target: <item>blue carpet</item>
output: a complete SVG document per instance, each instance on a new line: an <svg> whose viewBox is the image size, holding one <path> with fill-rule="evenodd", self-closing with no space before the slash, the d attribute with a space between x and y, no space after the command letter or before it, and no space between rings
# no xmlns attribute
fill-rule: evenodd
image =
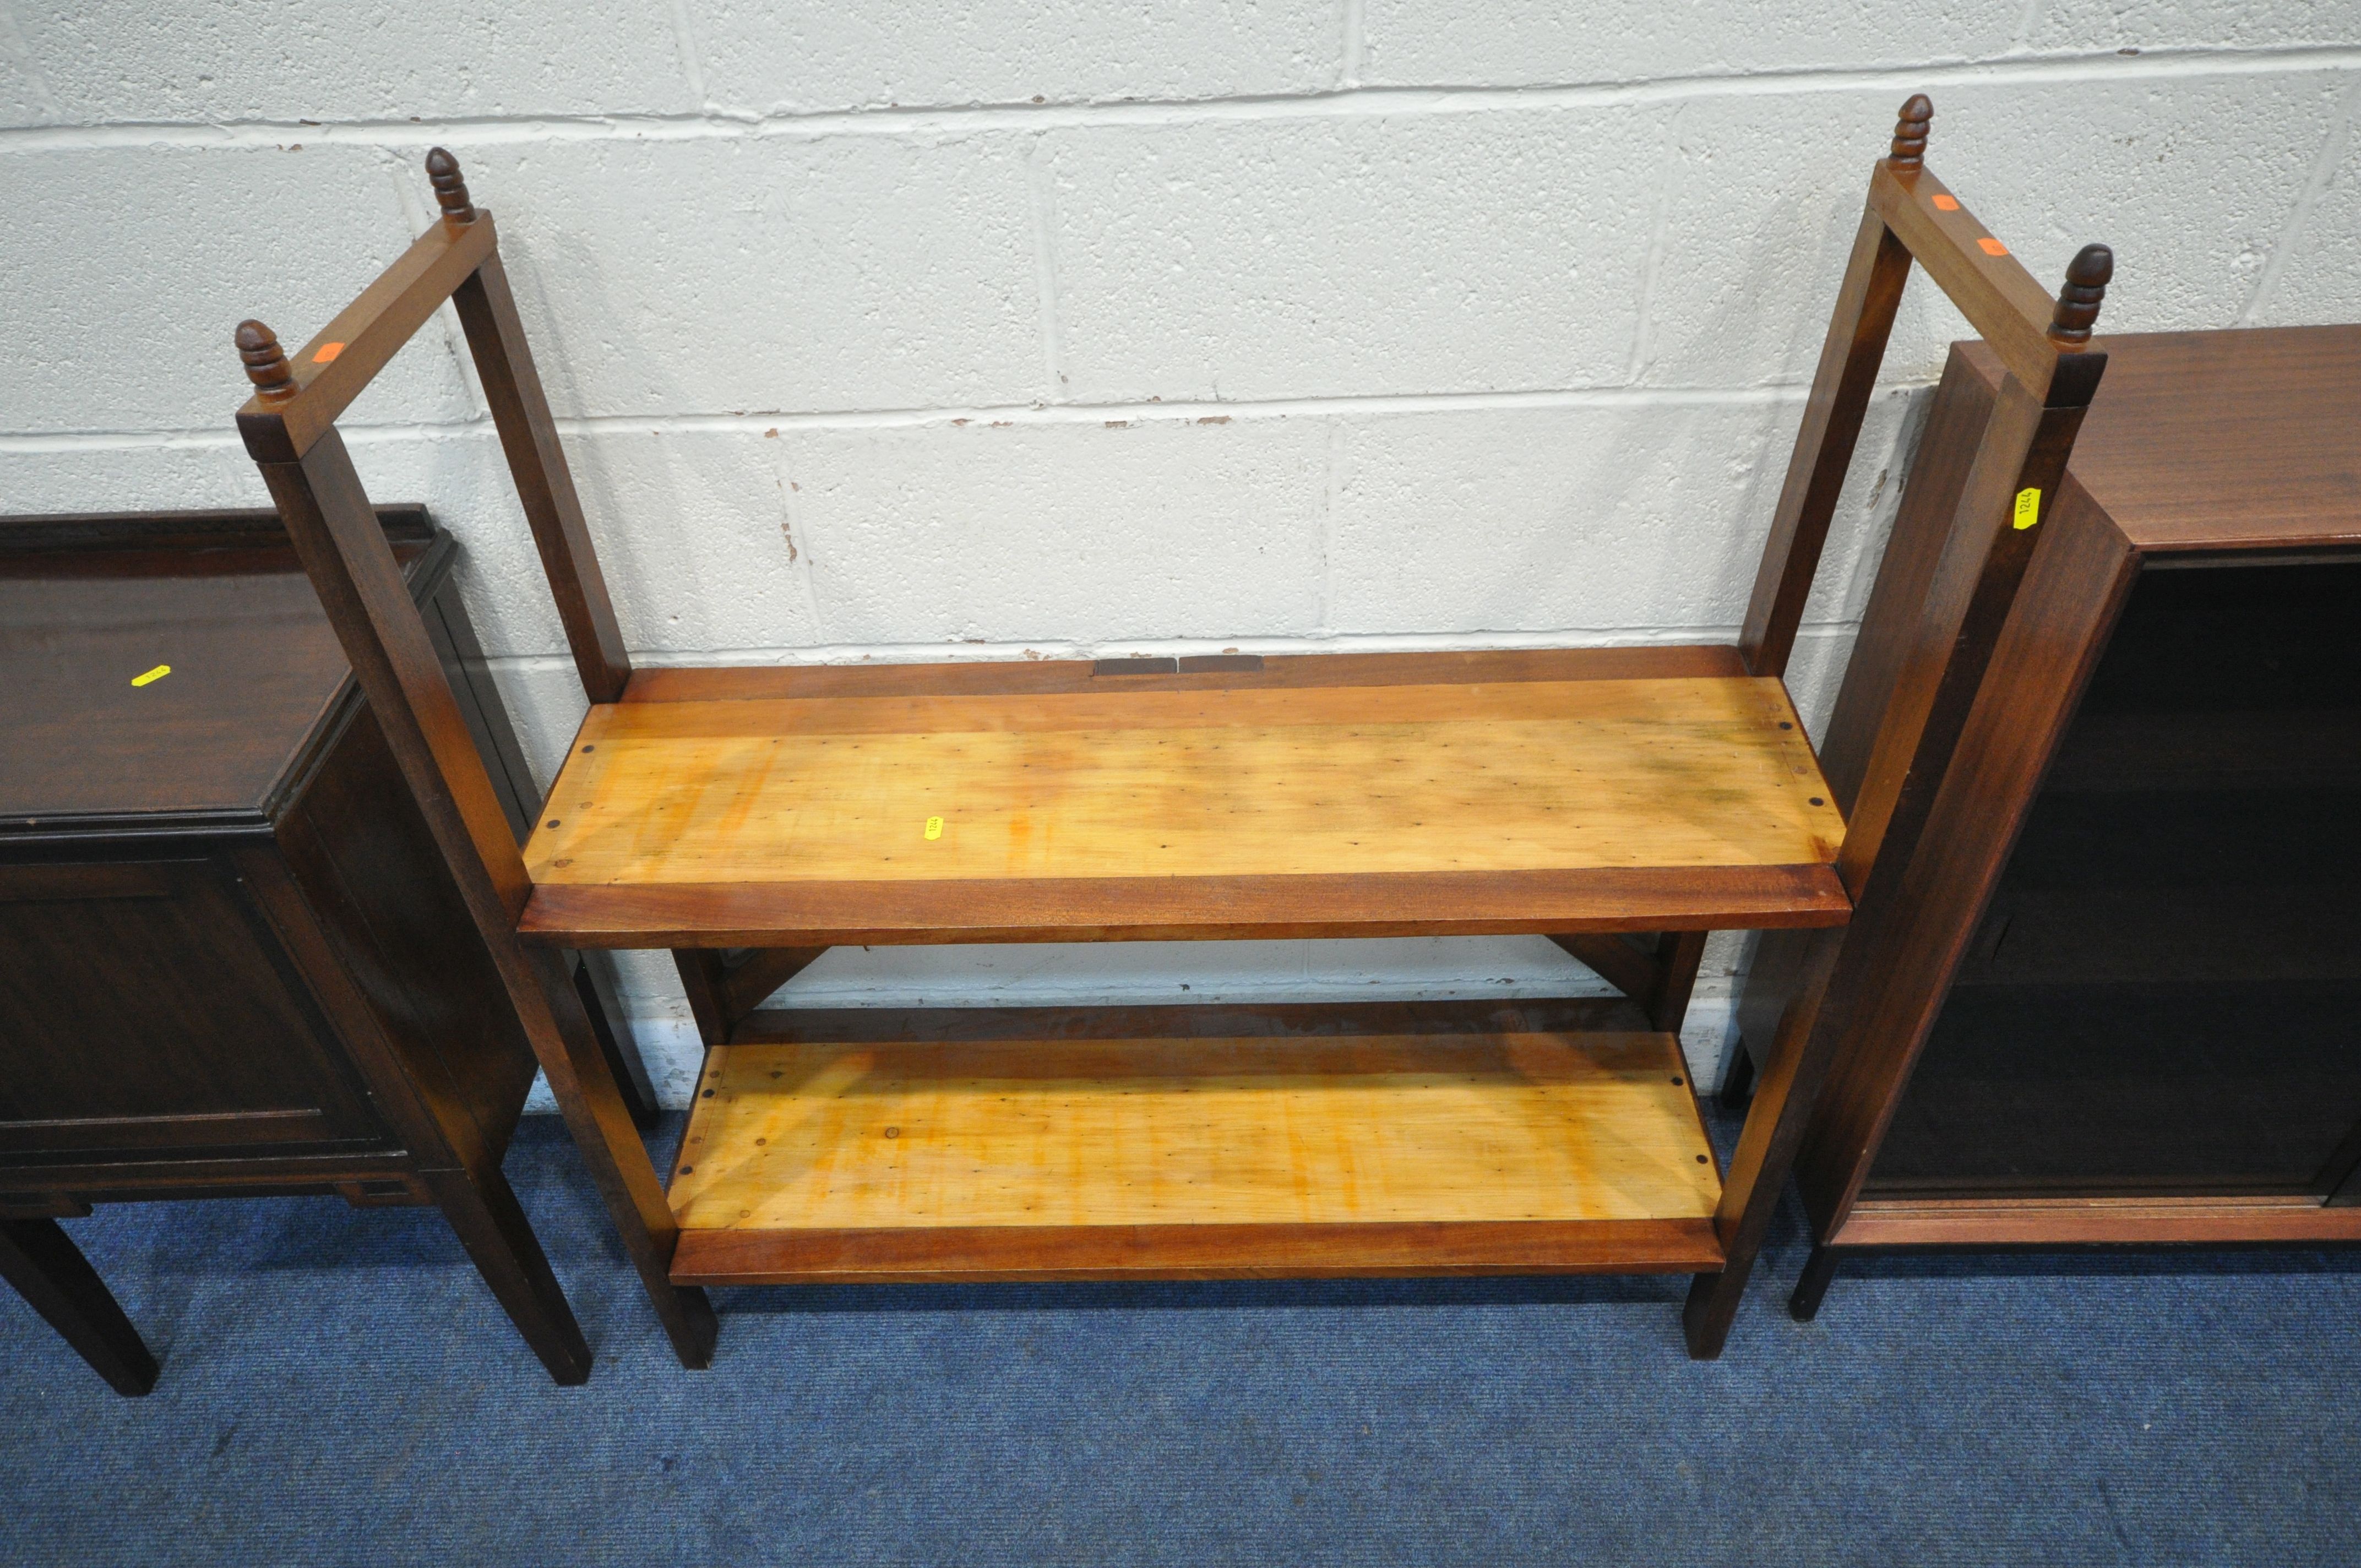
<svg viewBox="0 0 2361 1568"><path fill-rule="evenodd" d="M507 1162L599 1355L588 1387L561 1391L547 1381L431 1211L352 1211L334 1198L120 1206L69 1225L164 1364L148 1399L116 1398L18 1301L0 1296L0 1558L11 1563L1312 1563L2342 1564L2361 1561L2360 1263L2345 1255L2271 1254L1904 1261L1840 1278L1818 1323L1795 1325L1783 1309L1803 1247L1790 1212L1723 1361L1687 1362L1677 1332L1682 1280L1649 1279L725 1291L716 1367L691 1375L672 1362L559 1125L533 1118Z"/></svg>

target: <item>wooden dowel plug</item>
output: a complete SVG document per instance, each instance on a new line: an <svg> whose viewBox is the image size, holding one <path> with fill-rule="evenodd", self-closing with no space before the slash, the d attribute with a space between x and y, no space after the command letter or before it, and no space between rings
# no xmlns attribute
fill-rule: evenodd
<svg viewBox="0 0 2361 1568"><path fill-rule="evenodd" d="M472 224L478 215L456 160L447 150L438 147L431 149L425 159L425 166L445 220L455 224Z"/></svg>
<svg viewBox="0 0 2361 1568"><path fill-rule="evenodd" d="M239 323L233 337L248 378L264 399L276 400L292 396L297 389L274 332L259 321L250 319Z"/></svg>
<svg viewBox="0 0 2361 1568"><path fill-rule="evenodd" d="M2070 263L2058 298L2048 336L2060 345L2080 346L2089 341L2112 276L2113 259L2110 247L2093 243L2084 247Z"/></svg>
<svg viewBox="0 0 2361 1568"><path fill-rule="evenodd" d="M1921 93L1912 95L1901 107L1892 142L1890 162L1896 168L1916 169L1921 167L1933 111L1930 98Z"/></svg>

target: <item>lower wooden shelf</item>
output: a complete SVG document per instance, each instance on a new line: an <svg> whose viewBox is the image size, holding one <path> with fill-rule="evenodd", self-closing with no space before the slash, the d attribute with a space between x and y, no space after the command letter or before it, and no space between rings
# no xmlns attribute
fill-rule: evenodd
<svg viewBox="0 0 2361 1568"><path fill-rule="evenodd" d="M2137 1197L2078 1195L1980 1199L1863 1200L1858 1202L1826 1245L1834 1247L1967 1247L2130 1245L2319 1245L2361 1244L2361 1206L2329 1206L2315 1193Z"/></svg>
<svg viewBox="0 0 2361 1568"><path fill-rule="evenodd" d="M1713 1223L1720 1183L1677 1043L1615 1000L1497 1004L783 1012L757 1014L709 1055L670 1191L682 1233L671 1272L683 1284L1715 1271L1724 1259Z"/></svg>

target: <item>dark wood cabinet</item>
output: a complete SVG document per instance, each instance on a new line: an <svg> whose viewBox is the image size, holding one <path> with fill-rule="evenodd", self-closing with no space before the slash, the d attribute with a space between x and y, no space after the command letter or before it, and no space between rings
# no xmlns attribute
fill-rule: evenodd
<svg viewBox="0 0 2361 1568"><path fill-rule="evenodd" d="M0 520L0 1269L121 1389L144 1392L155 1369L127 1323L55 1223L101 1202L196 1195L336 1192L354 1203L438 1205L533 1347L560 1382L587 1376L588 1349L499 1166L534 1075L535 1060L492 964L277 518L269 511ZM455 546L416 507L379 511L514 829L524 830L538 799L449 577ZM653 1114L636 1058L604 1027L601 1038L644 1120ZM596 972L578 968L578 986L604 1026Z"/></svg>
<svg viewBox="0 0 2361 1568"><path fill-rule="evenodd" d="M2361 326L2120 336L2104 342L2110 363L1954 755L1939 777L1918 782L1927 808L1901 870L1860 912L1873 938L1831 981L1837 1064L1797 1167L1818 1245L1795 1302L1809 1317L1842 1257L1882 1247L2361 1242ZM1981 344L1952 352L1828 737L1832 788L1856 788L1858 743L1920 600L1926 562L1962 484L1959 444L1996 395L2001 368ZM1793 944L1767 938L1741 1012L1748 1040L1766 1039L1793 985Z"/></svg>

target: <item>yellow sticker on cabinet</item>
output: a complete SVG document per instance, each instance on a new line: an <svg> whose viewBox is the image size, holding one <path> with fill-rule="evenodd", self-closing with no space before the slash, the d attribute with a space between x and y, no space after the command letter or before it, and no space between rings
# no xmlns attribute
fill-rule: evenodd
<svg viewBox="0 0 2361 1568"><path fill-rule="evenodd" d="M924 839L929 841L939 839L944 828L944 818L939 816L934 816L927 818L924 825Z"/></svg>
<svg viewBox="0 0 2361 1568"><path fill-rule="evenodd" d="M2037 488L2026 488L2018 492L2015 500L2013 522L2015 529L2021 531L2034 527L2038 520L2038 507L2040 493Z"/></svg>
<svg viewBox="0 0 2361 1568"><path fill-rule="evenodd" d="M171 667L168 664L159 664L136 676L132 677L129 684L135 687L143 687L171 674Z"/></svg>

